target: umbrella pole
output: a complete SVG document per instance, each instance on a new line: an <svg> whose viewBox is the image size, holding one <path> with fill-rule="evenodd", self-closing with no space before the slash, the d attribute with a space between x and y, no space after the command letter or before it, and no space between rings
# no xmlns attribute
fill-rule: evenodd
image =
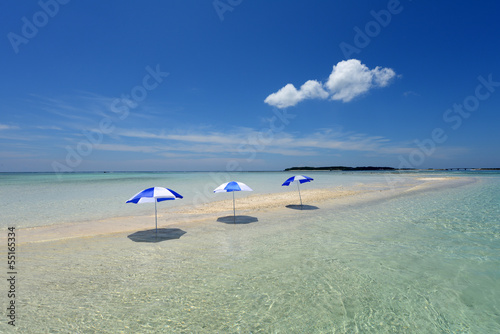
<svg viewBox="0 0 500 334"><path fill-rule="evenodd" d="M297 181L298 188L300 201L301 205L301 211L302 209L302 203L300 191L300 185L299 187L300 181Z"/></svg>
<svg viewBox="0 0 500 334"><path fill-rule="evenodd" d="M155 198L155 232L157 236L157 202Z"/></svg>
<svg viewBox="0 0 500 334"><path fill-rule="evenodd" d="M233 222L235 225L235 202L234 195L234 191L232 192L233 194Z"/></svg>

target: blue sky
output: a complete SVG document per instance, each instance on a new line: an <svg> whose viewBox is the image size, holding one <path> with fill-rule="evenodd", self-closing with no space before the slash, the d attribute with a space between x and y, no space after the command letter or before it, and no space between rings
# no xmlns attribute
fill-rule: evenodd
<svg viewBox="0 0 500 334"><path fill-rule="evenodd" d="M413 168L500 167L499 130L500 118L499 3L495 1L264 1L235 0L199 1L95 1L44 0L2 2L0 10L1 44L0 171L201 170L280 170L291 166L368 165Z"/></svg>

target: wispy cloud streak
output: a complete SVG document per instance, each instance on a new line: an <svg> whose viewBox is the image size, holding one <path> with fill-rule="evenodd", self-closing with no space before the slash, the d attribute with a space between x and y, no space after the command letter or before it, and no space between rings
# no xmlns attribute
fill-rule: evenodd
<svg viewBox="0 0 500 334"><path fill-rule="evenodd" d="M167 133L156 133L134 130L119 130L115 133L120 137L128 137L149 142L151 146L140 145L136 146L132 145L104 146L100 149L121 151L162 153L169 152L188 152L202 155L224 153L236 154L240 152L242 144L254 141L259 145L260 132L252 129L245 128L244 130L238 129L231 133L211 132ZM370 136L362 134L334 132L329 129L302 136L298 136L283 132L277 135L271 140L265 143L262 153L269 153L287 156L303 156L322 155L325 150L332 151L352 151L373 152L381 154L408 152L411 148L394 144L387 138L380 136Z"/></svg>

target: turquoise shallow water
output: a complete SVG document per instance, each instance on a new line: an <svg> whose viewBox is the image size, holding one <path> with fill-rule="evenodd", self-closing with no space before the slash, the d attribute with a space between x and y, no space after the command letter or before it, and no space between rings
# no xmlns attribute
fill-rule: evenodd
<svg viewBox="0 0 500 334"><path fill-rule="evenodd" d="M189 172L144 173L134 172L132 173L79 173L58 175L51 173L0 173L0 210L2 214L1 229L8 226L29 227L103 219L114 217L152 214L152 208L147 205L125 204L127 200L140 191L153 186L167 187L180 193L185 199L165 202L159 204L159 210L167 210L180 206L190 206L225 199L224 194L214 194L213 190L221 184L233 180L244 182L255 191L238 193L238 197L256 194L270 193L291 190L280 186L293 173L283 172L259 172L237 173L213 172ZM367 174L311 172L307 174L317 178L314 182L304 186L306 189L344 186L348 187L360 183L386 182L383 174Z"/></svg>
<svg viewBox="0 0 500 334"><path fill-rule="evenodd" d="M54 332L101 333L390 333L498 333L500 328L500 177L496 174L465 174L474 178L474 182L462 186L410 192L393 198L352 206L341 207L318 203L318 209L301 211L286 209L252 214L257 220L248 224L225 224L214 221L183 227L186 233L177 239L154 243L133 242L126 234L26 245L20 247L18 331L24 333ZM349 175L345 182L359 183L371 175ZM0 331L9 329L2 321Z"/></svg>

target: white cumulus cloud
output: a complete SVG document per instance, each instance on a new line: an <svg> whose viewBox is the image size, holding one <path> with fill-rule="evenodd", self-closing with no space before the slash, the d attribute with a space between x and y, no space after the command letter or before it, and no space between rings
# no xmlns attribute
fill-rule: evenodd
<svg viewBox="0 0 500 334"><path fill-rule="evenodd" d="M270 95L265 99L265 103L275 106L279 108L284 108L295 105L299 102L305 99L319 98L324 99L328 97L329 93L324 90L323 85L319 82L315 80L309 80L301 86L298 91L293 84L288 84L282 88L277 92Z"/></svg>
<svg viewBox="0 0 500 334"><path fill-rule="evenodd" d="M278 108L284 108L293 106L305 99L323 99L340 100L344 102L348 102L373 88L387 86L392 78L396 76L395 71L389 68L382 68L378 66L371 70L355 58L340 62L332 67L333 69L326 83L322 83L316 80L310 80L305 83L297 90L293 84L288 84L276 92L269 95L264 102Z"/></svg>

